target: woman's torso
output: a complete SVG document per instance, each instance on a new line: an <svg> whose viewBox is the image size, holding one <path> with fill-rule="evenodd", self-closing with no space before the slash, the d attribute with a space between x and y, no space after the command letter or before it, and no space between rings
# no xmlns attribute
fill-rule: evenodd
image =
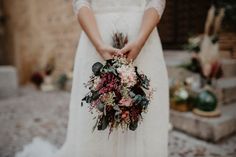
<svg viewBox="0 0 236 157"><path fill-rule="evenodd" d="M91 5L96 14L96 12L110 12L123 11L127 11L140 10L144 9L146 4L148 0L91 0Z"/></svg>

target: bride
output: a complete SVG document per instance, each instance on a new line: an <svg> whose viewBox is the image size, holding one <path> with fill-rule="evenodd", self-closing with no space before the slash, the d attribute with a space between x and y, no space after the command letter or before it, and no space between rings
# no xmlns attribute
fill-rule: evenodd
<svg viewBox="0 0 236 157"><path fill-rule="evenodd" d="M165 7L165 0L73 0L73 5L75 14L83 30L81 35L76 54L74 67L72 91L71 90L70 112L68 128L66 141L63 146L53 157L168 157L168 137L169 115L169 98L168 79L166 67L164 60L162 47L156 26L158 25ZM102 62L119 54L125 54L128 60L134 60L134 64L151 79L151 86L156 89L148 111L143 121L135 131L129 131L123 132L119 130L114 130L108 139L108 131L96 131L92 133L91 129L95 123L86 107L81 107L80 103L82 98L87 92L83 85L89 78L91 74L91 65L98 61ZM111 46L112 40L112 34L115 32L121 32L127 34L129 41L123 49L116 49Z"/></svg>

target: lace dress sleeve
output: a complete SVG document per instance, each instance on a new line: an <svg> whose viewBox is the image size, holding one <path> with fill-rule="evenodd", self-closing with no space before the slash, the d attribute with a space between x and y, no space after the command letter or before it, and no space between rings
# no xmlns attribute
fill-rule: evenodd
<svg viewBox="0 0 236 157"><path fill-rule="evenodd" d="M72 4L73 6L74 13L77 15L79 11L82 7L86 7L91 8L90 3L91 5L91 0L73 0Z"/></svg>
<svg viewBox="0 0 236 157"><path fill-rule="evenodd" d="M146 10L150 8L152 8L156 9L157 12L160 18L161 18L165 8L166 2L166 0L148 0L147 4L146 5Z"/></svg>

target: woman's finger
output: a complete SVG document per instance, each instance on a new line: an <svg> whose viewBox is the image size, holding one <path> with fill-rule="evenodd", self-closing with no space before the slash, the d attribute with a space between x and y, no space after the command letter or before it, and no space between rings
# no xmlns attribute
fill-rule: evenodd
<svg viewBox="0 0 236 157"><path fill-rule="evenodd" d="M119 51L119 53L124 55L125 54L129 52L130 51L130 47L128 45L126 46Z"/></svg>
<svg viewBox="0 0 236 157"><path fill-rule="evenodd" d="M119 56L122 55L118 52L121 50L113 47L109 47L108 50L112 55L113 57L115 56Z"/></svg>

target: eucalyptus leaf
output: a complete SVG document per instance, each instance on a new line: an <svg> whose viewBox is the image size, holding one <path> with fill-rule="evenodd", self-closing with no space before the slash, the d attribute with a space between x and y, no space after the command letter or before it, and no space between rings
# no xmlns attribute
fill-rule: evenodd
<svg viewBox="0 0 236 157"><path fill-rule="evenodd" d="M138 126L138 122L131 122L129 126L129 128L130 130L135 131L136 130Z"/></svg>
<svg viewBox="0 0 236 157"><path fill-rule="evenodd" d="M95 76L98 76L100 73L101 68L102 70L103 64L99 62L97 62L93 64L92 69L93 72Z"/></svg>
<svg viewBox="0 0 236 157"><path fill-rule="evenodd" d="M100 121L98 125L98 130L105 130L107 127L109 123L107 118L108 117L104 116L100 119Z"/></svg>
<svg viewBox="0 0 236 157"><path fill-rule="evenodd" d="M139 104L142 100L142 96L138 94L138 95L135 96L133 100L134 100L136 104Z"/></svg>
<svg viewBox="0 0 236 157"><path fill-rule="evenodd" d="M97 106L97 109L102 112L104 111L104 104L103 103L99 103Z"/></svg>
<svg viewBox="0 0 236 157"><path fill-rule="evenodd" d="M90 96L86 96L86 103L91 103L92 102L92 98Z"/></svg>
<svg viewBox="0 0 236 157"><path fill-rule="evenodd" d="M149 101L145 98L144 97L140 103L140 105L143 105L141 106L146 107L148 105Z"/></svg>
<svg viewBox="0 0 236 157"><path fill-rule="evenodd" d="M97 100L98 99L100 95L98 91L94 91L96 92L93 92L92 96L92 100Z"/></svg>

